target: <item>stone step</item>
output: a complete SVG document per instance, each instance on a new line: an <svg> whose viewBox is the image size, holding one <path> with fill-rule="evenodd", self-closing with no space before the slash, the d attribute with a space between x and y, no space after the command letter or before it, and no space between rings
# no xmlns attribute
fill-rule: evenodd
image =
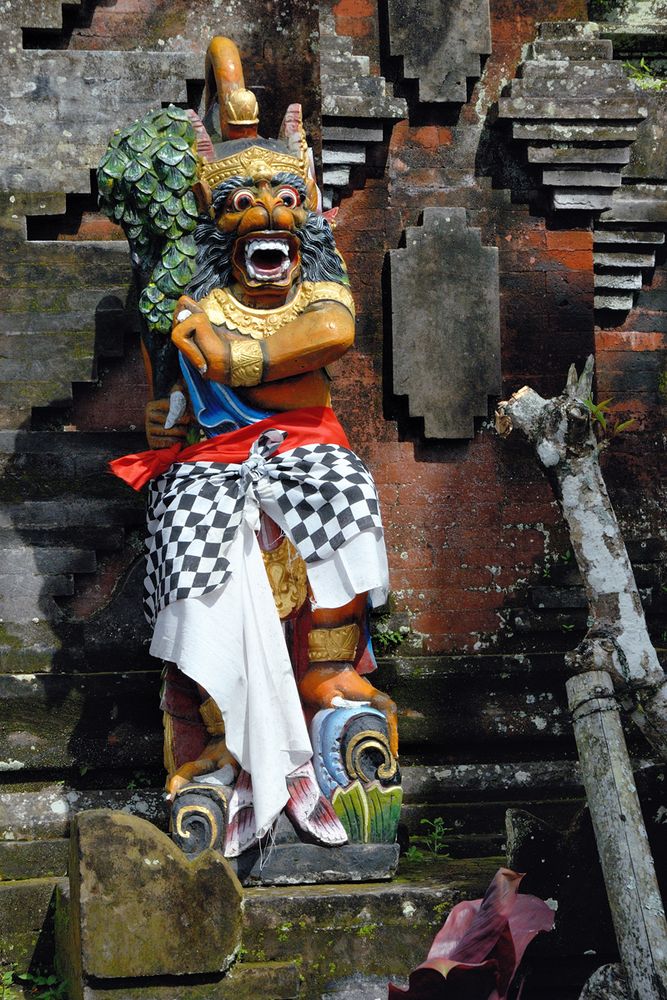
<svg viewBox="0 0 667 1000"><path fill-rule="evenodd" d="M548 748L571 748L571 735L561 677L561 656L514 657L476 658L423 658L383 661L375 683L397 701L403 752L408 759L414 754L451 752L456 747L503 744L506 753L519 754L522 747L530 746L530 756L541 757ZM0 756L6 771L32 773L74 768L160 767L162 747L162 723L158 709L160 670L130 669L125 673L109 672L109 659L93 650L91 668L95 673L45 674L0 674L0 698L5 706L0 731ZM112 644L109 656L118 657L118 651ZM479 712L480 698L486 707Z"/></svg>
<svg viewBox="0 0 667 1000"><path fill-rule="evenodd" d="M608 207L611 202L613 192L612 189L596 188L597 189L567 188L554 188L553 195L553 208L583 211L598 211Z"/></svg>
<svg viewBox="0 0 667 1000"><path fill-rule="evenodd" d="M592 143L622 142L631 143L637 138L637 128L633 125L624 125L602 124L594 121L586 124L578 124L562 123L557 121L550 123L522 123L513 125L513 135L515 139L531 140Z"/></svg>
<svg viewBox="0 0 667 1000"><path fill-rule="evenodd" d="M579 39L596 39L599 34L599 25L593 22L581 21L566 20L562 21L548 21L542 22L539 26L539 38L546 40Z"/></svg>
<svg viewBox="0 0 667 1000"><path fill-rule="evenodd" d="M531 45L535 59L540 61L587 60L611 60L613 56L613 50L612 41L605 39L586 38L581 40L577 39L547 40L538 39Z"/></svg>
<svg viewBox="0 0 667 1000"><path fill-rule="evenodd" d="M623 295L619 293L615 295L611 294L594 296L594 308L597 310L609 310L626 312L633 308L634 302L633 296L629 295Z"/></svg>
<svg viewBox="0 0 667 1000"><path fill-rule="evenodd" d="M344 126L324 124L322 132L323 143L344 143L351 142L368 143L383 142L383 130L379 129L350 126Z"/></svg>
<svg viewBox="0 0 667 1000"><path fill-rule="evenodd" d="M612 273L602 273L596 272L594 275L594 282L595 288L634 290L638 290L642 288L643 280L641 271L639 272L630 272L626 274Z"/></svg>
<svg viewBox="0 0 667 1000"><path fill-rule="evenodd" d="M84 433L0 431L0 501L49 499L54 502L64 494L75 495L79 498L118 499L119 503L127 502L129 497L127 486L108 472L108 462L120 455L145 450L146 442L142 433Z"/></svg>
<svg viewBox="0 0 667 1000"><path fill-rule="evenodd" d="M627 184L617 191L610 207L600 218L604 223L612 222L639 223L650 224L667 222L667 187L663 185L635 184Z"/></svg>
<svg viewBox="0 0 667 1000"><path fill-rule="evenodd" d="M327 116L376 120L381 119L393 120L404 117L407 113L407 105L403 99L389 96L375 98L363 96L343 97L338 98L334 95L324 95L322 103L322 115Z"/></svg>
<svg viewBox="0 0 667 1000"><path fill-rule="evenodd" d="M652 268L655 264L655 253L632 253L625 250L621 250L616 252L602 252L594 251L593 256L594 265L610 268Z"/></svg>
<svg viewBox="0 0 667 1000"><path fill-rule="evenodd" d="M578 99L560 94L551 97L515 96L513 90L513 97L503 99L500 103L500 112L503 117L510 117L514 119L542 119L561 122L569 120L603 121L607 119L615 121L626 119L640 119L646 116L636 98L623 99L618 96L611 98L599 97L590 97Z"/></svg>
<svg viewBox="0 0 667 1000"><path fill-rule="evenodd" d="M613 146L597 147L587 147L564 145L562 146L528 146L528 160L532 163L557 165L562 166L579 164L589 166L598 165L627 164L630 159L630 147Z"/></svg>
<svg viewBox="0 0 667 1000"><path fill-rule="evenodd" d="M95 985L88 984L84 989L83 1000L255 1000L259 997L275 1000L294 1000L303 996L301 989L301 967L298 961L278 962L263 961L255 963L243 961L238 963L223 977L206 977L202 982L201 977L184 977L168 985L148 980L125 980L118 986L105 985L103 981L96 981Z"/></svg>
<svg viewBox="0 0 667 1000"><path fill-rule="evenodd" d="M607 80L622 81L622 86L629 89L630 85L622 65L619 61L581 60L543 61L528 60L521 65L521 75L517 80L512 82L512 90L517 83L529 82L531 91L540 87L544 81L560 79L566 82L572 79L579 81L587 81L594 85L600 81Z"/></svg>
<svg viewBox="0 0 667 1000"><path fill-rule="evenodd" d="M329 147L327 143L324 145L322 154L323 164L325 168L337 165L345 165L364 164L366 160L366 155L365 146L361 144L351 144L337 144L333 147Z"/></svg>
<svg viewBox="0 0 667 1000"><path fill-rule="evenodd" d="M621 173L597 170L544 170L542 177L544 184L560 187L569 187L616 188L621 184Z"/></svg>
<svg viewBox="0 0 667 1000"><path fill-rule="evenodd" d="M603 229L596 227L593 235L595 244L633 244L662 245L665 241L665 232L638 230L612 229Z"/></svg>

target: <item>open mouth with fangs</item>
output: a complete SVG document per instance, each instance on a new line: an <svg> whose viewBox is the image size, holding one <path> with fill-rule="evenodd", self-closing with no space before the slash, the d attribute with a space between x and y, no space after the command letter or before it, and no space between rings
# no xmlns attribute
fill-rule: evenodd
<svg viewBox="0 0 667 1000"><path fill-rule="evenodd" d="M300 241L293 233L282 231L263 231L250 234L237 240L234 252L234 261L238 268L244 272L249 284L273 284L290 285L292 278L292 273L300 262L299 251Z"/></svg>

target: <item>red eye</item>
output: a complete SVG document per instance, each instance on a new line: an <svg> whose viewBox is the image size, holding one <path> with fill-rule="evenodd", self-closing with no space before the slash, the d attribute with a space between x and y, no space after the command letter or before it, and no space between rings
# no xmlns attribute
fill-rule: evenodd
<svg viewBox="0 0 667 1000"><path fill-rule="evenodd" d="M234 211L242 211L251 207L254 203L254 198L250 192L242 190L234 193L231 198L231 205Z"/></svg>
<svg viewBox="0 0 667 1000"><path fill-rule="evenodd" d="M279 190L276 196L277 200L281 201L286 206L290 208L296 208L300 202L300 197L297 191L290 187L286 187Z"/></svg>

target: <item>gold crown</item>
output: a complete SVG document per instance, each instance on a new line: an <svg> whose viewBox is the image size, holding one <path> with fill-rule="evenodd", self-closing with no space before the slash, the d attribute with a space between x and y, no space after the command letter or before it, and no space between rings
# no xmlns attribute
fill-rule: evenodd
<svg viewBox="0 0 667 1000"><path fill-rule="evenodd" d="M255 96L253 92L242 87L229 93L225 101L226 116L228 123L236 125L256 125L259 121L259 107Z"/></svg>
<svg viewBox="0 0 667 1000"><path fill-rule="evenodd" d="M258 181L269 180L278 173L285 171L296 174L308 183L309 178L309 164L307 154L297 157L275 150L268 149L257 145L252 145L239 152L212 162L204 163L201 168L200 179L206 181L212 189L229 178L236 176L249 176Z"/></svg>

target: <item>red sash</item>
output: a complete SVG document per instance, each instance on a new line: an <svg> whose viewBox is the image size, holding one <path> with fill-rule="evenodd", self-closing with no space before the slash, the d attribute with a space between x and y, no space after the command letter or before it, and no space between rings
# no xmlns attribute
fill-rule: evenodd
<svg viewBox="0 0 667 1000"><path fill-rule="evenodd" d="M240 464L248 458L250 447L265 430L276 429L287 432L286 440L275 450L277 454L308 444L337 444L346 448L351 447L344 431L330 407L308 407L276 414L250 426L185 447L179 442L167 448L150 450L121 457L109 463L110 471L136 490L140 490L149 480L163 474L173 463L204 461Z"/></svg>

